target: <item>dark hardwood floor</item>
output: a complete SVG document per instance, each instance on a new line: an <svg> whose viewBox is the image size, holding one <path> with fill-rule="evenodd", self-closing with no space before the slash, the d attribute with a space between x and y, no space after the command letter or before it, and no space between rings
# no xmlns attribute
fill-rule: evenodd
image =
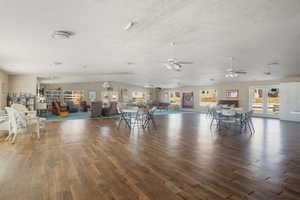
<svg viewBox="0 0 300 200"><path fill-rule="evenodd" d="M40 141L31 139L29 135L24 135L18 138L15 145L7 144L1 137L0 146L0 200L7 200L21 199L26 200L58 199L71 200L91 200L95 199L102 200L112 199L169 200L204 199L215 200L223 199L238 200L244 199L261 200L273 200L280 199L293 200L300 199L300 123L283 122L273 119L254 119L256 134L228 132L220 134L209 131L209 122L205 115L195 114L176 114L167 116L156 116L158 130L149 132L141 130L135 130L131 132L123 125L118 131L115 120L111 119L100 119L48 122L46 133L42 133Z"/></svg>

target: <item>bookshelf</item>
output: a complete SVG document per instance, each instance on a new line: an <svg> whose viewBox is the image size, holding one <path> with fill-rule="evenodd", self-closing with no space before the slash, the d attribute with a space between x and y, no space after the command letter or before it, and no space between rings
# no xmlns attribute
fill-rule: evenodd
<svg viewBox="0 0 300 200"><path fill-rule="evenodd" d="M76 104L79 104L82 99L84 96L84 91L80 90L58 90L53 89L49 90L46 90L46 99L47 103L50 108L52 107L52 102L63 102L72 101Z"/></svg>

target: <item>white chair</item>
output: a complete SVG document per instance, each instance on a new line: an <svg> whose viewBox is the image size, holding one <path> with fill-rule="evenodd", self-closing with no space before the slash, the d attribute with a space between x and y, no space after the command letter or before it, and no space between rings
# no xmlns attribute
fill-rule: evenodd
<svg viewBox="0 0 300 200"><path fill-rule="evenodd" d="M36 132L37 134L37 138L40 139L40 129L45 127L46 118L43 118L37 117L37 112L35 111L29 111L24 105L20 104L12 104L11 108L15 109L16 110L22 114L25 118L26 119L28 128L31 132L31 133Z"/></svg>
<svg viewBox="0 0 300 200"><path fill-rule="evenodd" d="M36 117L36 111L30 111L26 108L27 107L21 104L12 104L11 107L12 108L16 110L21 113L25 117L27 121L27 125L29 125L29 128L33 129L33 126L37 126L37 119L35 119Z"/></svg>
<svg viewBox="0 0 300 200"><path fill-rule="evenodd" d="M221 110L223 116L232 117L236 115L236 111L232 109L223 109L225 110Z"/></svg>
<svg viewBox="0 0 300 200"><path fill-rule="evenodd" d="M16 109L16 110L25 112L29 110L23 105L21 104L13 104L12 103L11 108Z"/></svg>
<svg viewBox="0 0 300 200"><path fill-rule="evenodd" d="M16 110L12 108L7 107L5 108L8 115L9 124L8 122L9 128L9 134L5 141L8 141L11 137L12 139L12 143L13 145L15 141L18 134L25 131L27 127L27 125L26 121L25 116L21 114L21 113Z"/></svg>
<svg viewBox="0 0 300 200"><path fill-rule="evenodd" d="M235 110L231 109L222 109L220 113L219 122L219 128L223 127L228 128L232 126L232 125L236 125L241 123L238 123L240 119L241 118L237 116L237 112Z"/></svg>
<svg viewBox="0 0 300 200"><path fill-rule="evenodd" d="M28 115L32 117L36 117L36 111L30 111L26 108L27 107L21 104L12 104L11 107L12 108L24 114L24 115Z"/></svg>
<svg viewBox="0 0 300 200"><path fill-rule="evenodd" d="M41 129L45 128L47 120L46 118L40 117L37 116L37 111L29 111L24 105L20 104L15 104L11 105L11 107L19 111L24 113L28 118L30 125L31 125L37 129L36 131L38 132L38 139L40 139L40 137L39 133L40 129ZM47 103L46 106L47 108Z"/></svg>

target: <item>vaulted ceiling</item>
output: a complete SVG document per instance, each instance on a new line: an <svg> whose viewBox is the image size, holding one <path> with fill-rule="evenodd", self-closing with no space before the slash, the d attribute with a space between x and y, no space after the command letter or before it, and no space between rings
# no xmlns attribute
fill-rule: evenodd
<svg viewBox="0 0 300 200"><path fill-rule="evenodd" d="M152 85L164 87L174 87L182 85L197 85L210 84L214 82L261 80L281 79L288 76L300 74L300 0L149 0L145 1L139 0L30 0L23 1L17 0L0 0L0 64L1 68L11 74L36 74L45 82L79 82L108 80L125 82L140 85ZM163 64L170 58L193 62L193 64L183 65L181 72L170 71ZM247 74L231 79L223 77L230 66L230 57L234 57L233 69L247 71ZM66 30L74 32L74 36L63 40L53 39L51 35L55 30ZM131 20L135 24L128 30L123 29ZM271 71L271 75L263 74L267 71ZM276 61L277 65L268 65ZM59 65L53 62L62 62Z"/></svg>

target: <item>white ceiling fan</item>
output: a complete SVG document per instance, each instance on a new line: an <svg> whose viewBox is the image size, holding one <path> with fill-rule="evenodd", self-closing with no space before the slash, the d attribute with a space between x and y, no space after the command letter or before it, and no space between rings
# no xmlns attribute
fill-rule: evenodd
<svg viewBox="0 0 300 200"><path fill-rule="evenodd" d="M236 78L241 74L247 74L247 72L245 71L239 70L235 70L231 68L230 68L226 70L225 77L228 78Z"/></svg>
<svg viewBox="0 0 300 200"><path fill-rule="evenodd" d="M189 64L193 64L193 62L189 61L180 61L174 58L170 58L170 60L169 58L165 64L164 62L164 66L169 70L180 72L182 69L183 68L182 65Z"/></svg>
<svg viewBox="0 0 300 200"><path fill-rule="evenodd" d="M233 66L233 60L234 60L231 56L230 61L231 59L231 66L230 68L226 70L225 75L226 78L236 78L240 75L243 74L247 74L247 72L243 70L235 70Z"/></svg>

